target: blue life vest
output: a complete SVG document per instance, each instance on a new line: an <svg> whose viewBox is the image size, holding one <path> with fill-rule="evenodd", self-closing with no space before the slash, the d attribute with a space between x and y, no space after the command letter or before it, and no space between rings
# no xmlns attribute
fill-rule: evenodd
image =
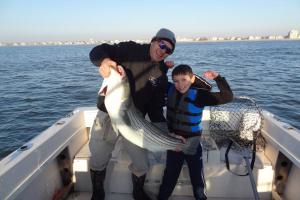
<svg viewBox="0 0 300 200"><path fill-rule="evenodd" d="M175 99L179 92L178 92L173 84L169 88L168 92L167 111L167 119L168 125L171 129L176 135L176 131L179 135L184 135L190 137L201 134L202 128L200 124L202 119L203 107L199 107L194 104L197 96L197 89L190 88L186 93L182 95L179 101Z"/></svg>

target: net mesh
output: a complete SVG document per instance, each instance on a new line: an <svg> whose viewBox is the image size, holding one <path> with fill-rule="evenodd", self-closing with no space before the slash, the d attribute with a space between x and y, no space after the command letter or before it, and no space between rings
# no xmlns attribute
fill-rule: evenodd
<svg viewBox="0 0 300 200"><path fill-rule="evenodd" d="M233 148L237 150L243 148L250 148L256 140L256 145L258 149L264 148L264 140L261 135L262 117L261 109L257 105L253 98L242 96L241 97L237 97L231 102L223 105L215 106L210 107L210 115L211 119L209 125L210 133L213 138L216 142L219 148L228 144L230 140L234 142Z"/></svg>

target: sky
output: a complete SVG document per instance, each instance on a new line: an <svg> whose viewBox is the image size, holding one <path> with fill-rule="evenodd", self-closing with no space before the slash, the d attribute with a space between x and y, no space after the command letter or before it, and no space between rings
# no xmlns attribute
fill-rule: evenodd
<svg viewBox="0 0 300 200"><path fill-rule="evenodd" d="M72 0L0 0L0 42L26 42L59 41L90 40L88 39L101 40L149 39L162 27L169 28L175 33L177 37L186 37L190 38L201 37L213 37L246 36L287 35L290 30L295 29L300 31L300 0L205 0L153 0L149 1L143 0Z"/></svg>

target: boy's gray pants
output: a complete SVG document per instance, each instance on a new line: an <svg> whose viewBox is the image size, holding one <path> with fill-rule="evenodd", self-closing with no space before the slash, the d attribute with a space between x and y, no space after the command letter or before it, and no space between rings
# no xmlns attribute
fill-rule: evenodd
<svg viewBox="0 0 300 200"><path fill-rule="evenodd" d="M92 170L101 171L106 168L110 159L116 143L120 136L120 134L115 132L112 127L110 119L107 113L99 110L94 121L93 125L91 129L89 145L90 151L91 152L90 167ZM130 142L122 137L123 147L130 157L132 162L129 166L130 171L137 176L143 175L147 172L149 168L148 155L148 150L141 148Z"/></svg>

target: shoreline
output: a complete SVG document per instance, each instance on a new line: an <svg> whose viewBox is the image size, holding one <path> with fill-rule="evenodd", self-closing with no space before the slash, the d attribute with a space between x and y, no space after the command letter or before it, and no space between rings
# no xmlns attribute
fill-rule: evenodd
<svg viewBox="0 0 300 200"><path fill-rule="evenodd" d="M92 45L99 45L104 43L108 43L111 44L129 41L134 41L138 43L150 43L150 39L149 41L143 40L109 40L105 41L95 41L91 42L87 41L75 41L55 42L31 42L27 43L23 42L3 43L0 42L0 48L3 47L20 47L39 46L71 46ZM197 40L199 41L191 40L178 40L177 43L209 43L230 42L256 42L263 41L261 42L288 41L300 41L300 37L296 39L254 39L248 40L250 39L232 40Z"/></svg>

